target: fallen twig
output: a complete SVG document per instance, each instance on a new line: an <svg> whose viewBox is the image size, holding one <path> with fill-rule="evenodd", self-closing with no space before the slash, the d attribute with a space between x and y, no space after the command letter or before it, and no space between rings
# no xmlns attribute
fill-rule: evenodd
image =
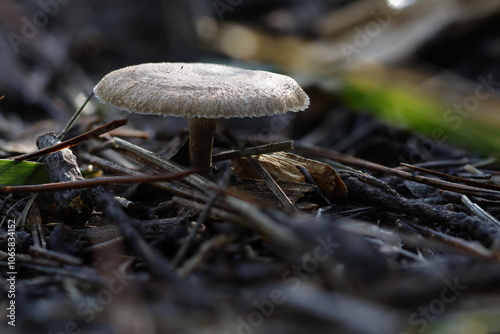
<svg viewBox="0 0 500 334"><path fill-rule="evenodd" d="M269 188L273 193L280 201L284 208L293 212L297 212L298 210L282 189L273 178L265 168L255 159L250 156L246 158L246 159L259 174L266 183ZM243 148L238 141L227 129L223 131L224 136L228 139L232 146L239 150Z"/></svg>
<svg viewBox="0 0 500 334"><path fill-rule="evenodd" d="M74 146L92 138L96 138L103 134L113 130L124 125L128 122L125 118L121 120L115 120L84 133L73 138L38 150L37 151L12 157L10 159L17 161L22 161L32 159L61 150L67 148Z"/></svg>
<svg viewBox="0 0 500 334"><path fill-rule="evenodd" d="M447 244L452 246L470 255L476 256L482 258L491 259L495 255L490 250L477 243L468 242L460 238L453 237L437 231L431 229L411 222L405 222L423 234L431 239L436 239Z"/></svg>
<svg viewBox="0 0 500 334"><path fill-rule="evenodd" d="M487 189L500 191L500 186L492 183L480 182L448 174L443 173L425 168L404 163L401 163L402 166L425 173L432 175L437 176L445 180L455 182L460 182L479 188L483 188Z"/></svg>
<svg viewBox="0 0 500 334"><path fill-rule="evenodd" d="M343 179L349 189L349 198L365 204L380 206L389 209L426 220L433 223L440 223L452 229L460 228L462 230L468 231L471 235L480 240L488 245L492 244L494 240L500 239L500 228L490 222L474 217L468 216L464 213L453 212L449 210L444 206L430 205L417 200L412 200L399 196L393 195L379 188L362 181L361 176L357 177L349 174L344 174Z"/></svg>
<svg viewBox="0 0 500 334"><path fill-rule="evenodd" d="M87 104L94 95L94 91L93 93L92 91L80 107L75 113L65 126L58 135L57 138L61 141L67 133L71 128L80 116L83 111L83 110Z"/></svg>
<svg viewBox="0 0 500 334"><path fill-rule="evenodd" d="M180 262L184 257L187 252L192 241L194 239L199 228L202 225L209 215L210 211L214 205L220 193L221 192L217 192L211 196L207 202L204 207L197 219L196 224L192 227L190 232L188 236L185 240L181 247L176 254L172 262L172 267L177 268Z"/></svg>
<svg viewBox="0 0 500 334"><path fill-rule="evenodd" d="M212 161L215 162L231 159L245 157L255 155L266 154L293 149L293 141L283 141L285 142L271 143L259 146L251 147L247 148L243 148L239 150L232 150L226 151L216 154L212 155Z"/></svg>
<svg viewBox="0 0 500 334"><path fill-rule="evenodd" d="M148 264L151 271L155 275L164 279L173 280L176 278L171 264L157 251L147 244L135 227L136 223L135 219L129 217L122 209L120 205L111 194L110 194L104 189L95 189L94 193L96 200L102 208L106 216L118 225L126 241L139 256Z"/></svg>
<svg viewBox="0 0 500 334"><path fill-rule="evenodd" d="M468 207L475 215L482 219L494 224L498 227L500 228L500 222L476 204L471 201L467 196L463 195L462 194L461 199L462 203Z"/></svg>
<svg viewBox="0 0 500 334"><path fill-rule="evenodd" d="M173 194L181 196L188 198L204 201L205 198L200 191L199 191L179 182L152 182L151 184L156 187L163 189ZM145 174L110 161L84 152L82 152L81 157L87 161L108 171L129 175L140 176L145 176ZM165 169L157 169L160 173L164 173ZM153 169L151 165L149 164L145 166L149 168L149 169ZM183 170L179 168L179 171Z"/></svg>
<svg viewBox="0 0 500 334"><path fill-rule="evenodd" d="M222 234L216 236L209 240L205 242L200 246L199 251L186 261L184 265L176 270L177 274L181 277L186 277L200 265L206 257L213 253L225 245L232 242L236 239L236 235L228 235Z"/></svg>
<svg viewBox="0 0 500 334"><path fill-rule="evenodd" d="M500 199L500 191L493 190L475 187L422 176L406 172L399 169L388 167L348 155L339 153L331 150L313 146L296 146L296 150L297 150L305 154L309 154L318 156L340 162L350 165L382 173L389 173L400 177L409 180L429 185L440 189L449 190L472 196L482 197L496 200Z"/></svg>
<svg viewBox="0 0 500 334"><path fill-rule="evenodd" d="M62 182L38 185L22 186L12 186L0 187L0 193L5 194L36 192L61 191L66 190L88 188L109 184L121 184L144 183L149 183L179 179L197 172L197 170L188 170L183 172L155 175L127 176L104 177L86 180L82 180Z"/></svg>
<svg viewBox="0 0 500 334"><path fill-rule="evenodd" d="M80 258L67 254L51 250L45 249L47 248L41 248L36 246L32 246L29 248L29 252L33 255L40 255L46 258L54 260L62 264L76 265L80 265L82 264L82 260Z"/></svg>
<svg viewBox="0 0 500 334"><path fill-rule="evenodd" d="M184 168L158 155L139 146L133 144L120 138L114 137L109 136L108 139L117 147L125 150L159 167L165 171L172 172L179 172L184 170ZM197 174L192 174L185 177L184 181L190 184L196 188L204 192L206 191L207 186L211 181Z"/></svg>

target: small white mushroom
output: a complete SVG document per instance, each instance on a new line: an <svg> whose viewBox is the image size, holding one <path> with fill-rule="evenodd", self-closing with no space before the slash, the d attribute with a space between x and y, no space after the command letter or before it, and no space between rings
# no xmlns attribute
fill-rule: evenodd
<svg viewBox="0 0 500 334"><path fill-rule="evenodd" d="M109 73L94 88L95 95L102 101L133 113L186 117L189 122L189 145L191 165L201 169L203 173L208 173L211 168L213 138L216 130L216 118L235 118L268 116L284 113L288 111L297 112L306 109L309 104L309 98L296 81L287 76L264 71L250 70L222 65L203 63L148 63L122 68Z"/></svg>

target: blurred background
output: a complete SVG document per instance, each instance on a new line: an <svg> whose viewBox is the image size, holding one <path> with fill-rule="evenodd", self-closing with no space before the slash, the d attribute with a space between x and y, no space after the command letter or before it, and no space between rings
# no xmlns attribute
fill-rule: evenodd
<svg viewBox="0 0 500 334"><path fill-rule="evenodd" d="M222 121L240 134L264 141L288 137L300 138L304 143L331 147L377 160L386 145L394 162L403 161L417 162L435 158L442 145L454 145L484 154L495 153L500 147L500 140L496 137L500 123L498 92L500 87L500 2L484 0L360 0L356 1L216 0L156 0L134 1L128 0L88 1L66 0L1 0L0 5L0 94L5 99L0 105L0 150L4 156L33 149L35 134L48 128L57 132L90 94L94 85L107 73L120 67L148 62L211 62L280 72L293 77L310 93L312 104L306 113L274 119ZM135 126L153 136L171 136L187 126L182 119L153 122L150 116L127 116ZM85 116L92 117L115 118L113 111L92 99L85 109ZM423 137L406 137L406 130Z"/></svg>
<svg viewBox="0 0 500 334"><path fill-rule="evenodd" d="M311 106L305 112L255 119L220 120L219 129L227 127L246 144L293 139L296 145L314 145L347 153L389 166L397 166L402 162L416 163L497 154L500 149L500 1L481 0L179 0L0 0L0 159L35 150L36 137L48 131L58 132L90 95L95 84L110 71L126 66L149 62L211 62L283 73L296 79L311 97ZM137 276L142 292L136 294L135 285L94 321L83 318L80 300L87 297L57 275L47 270L46 281L28 277L29 282L20 286L19 315L33 321L34 333L46 328L54 329L50 321L69 332L66 321L78 314L80 324L102 330L86 332L110 333L109 328L115 326L119 333L132 333L131 324L153 324L152 318L162 320L165 328L188 333L224 333L214 322L241 333L233 313L253 306L253 297L246 288L241 292L224 285L224 281L249 286L269 277L284 286L283 267L270 267L266 255L247 268L245 258L256 258L253 249L228 247L218 263L197 283L209 292L218 289L223 299L201 299L197 292L171 282L162 284ZM291 315L284 307L265 323L266 333L331 332L325 313L331 312L335 321L340 319L360 333L395 333L379 329L394 326L400 321L414 333L423 331L415 319L392 311L433 304L438 293L443 298L442 279L433 287L439 275L457 272L464 277L475 276L467 293L483 298L496 310L498 303L486 282L495 282L497 263L467 262L458 257L456 270L453 258L427 262L424 255L421 269L386 271L385 264L376 263L372 248L360 248L354 239L346 239L345 259L351 252L353 268L359 268L360 276L372 271L353 291L342 291L329 299L328 289L291 294ZM83 132L96 123L127 117L129 134L139 144L161 154L171 150L178 153L185 140L186 121L182 119L128 114L99 103L94 97L87 105L72 135ZM450 330L444 332L437 321L428 333L484 333L465 327L475 325L459 311L450 320ZM170 251L183 239L177 233L161 240ZM230 147L220 134L215 142L215 151ZM480 299L464 299L470 316ZM377 304L361 303L360 297L371 294ZM239 265L237 271L226 266L225 255ZM189 306L198 304L200 309L184 320ZM488 310L485 314L497 325L498 314ZM154 301L142 308L142 295ZM285 327L279 320L284 318L291 323ZM397 291L396 298L386 291Z"/></svg>

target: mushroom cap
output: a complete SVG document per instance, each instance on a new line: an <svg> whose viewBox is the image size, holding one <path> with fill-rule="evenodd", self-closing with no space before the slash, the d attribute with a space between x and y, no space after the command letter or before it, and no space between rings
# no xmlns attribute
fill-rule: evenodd
<svg viewBox="0 0 500 334"><path fill-rule="evenodd" d="M309 104L309 98L296 81L287 76L265 71L249 70L230 66L205 63L147 63L127 67L110 72L94 87L94 93L101 101L131 112L145 114L153 114L167 116L213 118L255 117L279 114L289 111L297 112L306 109Z"/></svg>

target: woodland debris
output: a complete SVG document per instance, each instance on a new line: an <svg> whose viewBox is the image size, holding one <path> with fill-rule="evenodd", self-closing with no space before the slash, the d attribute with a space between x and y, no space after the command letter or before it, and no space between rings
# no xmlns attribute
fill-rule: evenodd
<svg viewBox="0 0 500 334"><path fill-rule="evenodd" d="M70 189L72 190L55 191L54 197L61 219L68 224L74 226L83 226L90 217L93 210L93 204L90 198L84 195L85 190L81 189ZM84 180L77 163L76 156L72 153L70 149L66 148L59 151L43 156L41 161L45 164L50 181L54 183L73 181L80 180ZM60 143L55 134L52 132L38 138L37 144L39 148L45 148Z"/></svg>
<svg viewBox="0 0 500 334"><path fill-rule="evenodd" d="M344 174L343 179L349 189L349 198L364 204L374 205L393 210L412 216L420 218L425 222L430 225L437 223L442 224L453 230L461 230L465 231L488 247L496 244L500 238L500 230L497 225L488 221L475 217L471 217L464 213L451 211L448 206L426 204L421 201L413 199L407 199L401 196L395 196L379 188L370 185L362 181L362 177L356 177L351 174Z"/></svg>
<svg viewBox="0 0 500 334"><path fill-rule="evenodd" d="M103 134L111 131L128 123L126 119L121 120L116 120L103 125L97 128L63 142L58 142L50 146L45 146L38 151L17 156L10 158L16 161L22 161L36 158L45 155L49 153L55 152L61 149L68 148L81 143L88 139L95 138ZM47 145L46 143L40 142L39 145Z"/></svg>
<svg viewBox="0 0 500 334"><path fill-rule="evenodd" d="M467 195L481 197L488 199L492 199L496 200L500 199L500 190L494 190L489 188L496 186L491 184L486 185L483 183L479 183L475 186L466 185L410 173L399 169L385 166L345 154L340 153L332 150L310 145L304 146L295 145L297 146L299 151L305 154L327 158L348 165L381 173L388 173L404 179L422 183L428 185L445 190L450 190Z"/></svg>
<svg viewBox="0 0 500 334"><path fill-rule="evenodd" d="M152 273L161 278L171 280L175 279L175 275L171 264L156 250L146 243L136 227L139 223L138 221L128 216L114 197L104 189L98 189L101 187L98 187L93 190L96 201L102 208L107 218L109 219L119 227L124 237L124 239L138 255L140 255L149 266Z"/></svg>
<svg viewBox="0 0 500 334"><path fill-rule="evenodd" d="M87 180L81 180L61 182L26 186L8 186L0 187L0 193L9 194L15 194L31 192L37 192L60 191L71 190L85 188L89 188L101 185L116 184L147 183L151 183L170 180L174 179L178 179L191 174L197 170L187 170L182 172L154 175L146 175L144 174L132 176L112 176L100 178L96 178Z"/></svg>
<svg viewBox="0 0 500 334"><path fill-rule="evenodd" d="M222 161L228 159L241 158L241 157L265 154L293 149L293 141L283 141L285 142L271 143L267 144L258 146L241 148L242 149L225 151L213 155L212 158L213 162Z"/></svg>
<svg viewBox="0 0 500 334"><path fill-rule="evenodd" d="M261 154L256 158L262 165L277 181L281 181L301 183L307 183L306 178L296 166L304 167L310 174L318 186L329 199L338 198L342 198L347 196L347 189L344 183L334 168L322 162L305 158L288 152L278 152L271 154ZM236 160L233 167L240 179L249 178L259 179L260 177L250 168L245 164L245 160L241 159Z"/></svg>
<svg viewBox="0 0 500 334"><path fill-rule="evenodd" d="M28 232L24 231L15 231L14 234L16 251L19 253L26 253L32 241L31 236ZM2 229L0 232L0 250L5 251L8 249L8 243L9 235L8 231ZM12 237L12 235L9 236Z"/></svg>
<svg viewBox="0 0 500 334"><path fill-rule="evenodd" d="M281 188L276 181L271 175L259 162L259 161L250 156L246 158L246 160L263 180L271 191L281 203L282 207L291 212L295 212L297 209L287 195ZM223 133L226 138L234 148L239 149L243 149L243 147L239 141L228 129L224 129Z"/></svg>
<svg viewBox="0 0 500 334"><path fill-rule="evenodd" d="M174 234L185 229L185 225L182 221L186 218L181 216L182 217L166 218L156 219L140 220L137 227L143 237L147 240L153 240L159 236L157 235L165 235ZM122 236L119 227L113 224L109 224L107 225L91 226L79 229L74 229L75 234L92 245L97 245Z"/></svg>
<svg viewBox="0 0 500 334"><path fill-rule="evenodd" d="M241 195L248 195L250 199L255 201L263 206L278 207L282 206L281 202L277 200L273 192L272 193L264 181L259 179L248 178L241 181L233 182L230 187L241 193ZM287 195L290 200L298 209L305 210L310 210L317 189L312 185L304 183L300 183L284 181L279 181L277 182L280 187Z"/></svg>
<svg viewBox="0 0 500 334"><path fill-rule="evenodd" d="M81 265L83 260L77 257L66 254L51 250L34 246L31 246L28 252L34 256L38 256L56 261L62 264L75 265Z"/></svg>
<svg viewBox="0 0 500 334"><path fill-rule="evenodd" d="M197 234L198 230L207 219L209 215L210 211L214 205L217 198L220 194L220 192L215 192L209 199L205 205L204 209L200 214L194 226L192 226L188 236L176 254L172 261L172 267L177 268L189 249L191 243Z"/></svg>

